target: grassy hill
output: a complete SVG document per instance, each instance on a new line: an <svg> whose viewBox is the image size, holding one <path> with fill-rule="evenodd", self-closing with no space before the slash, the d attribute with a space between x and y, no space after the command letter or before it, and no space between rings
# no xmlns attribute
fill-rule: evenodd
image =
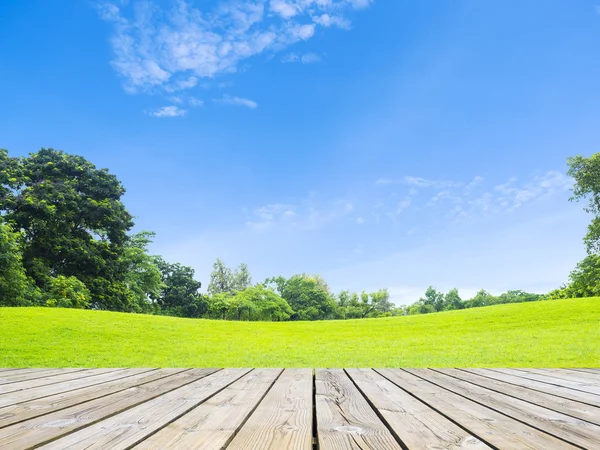
<svg viewBox="0 0 600 450"><path fill-rule="evenodd" d="M0 308L0 367L96 367L425 367L495 367L600 367L600 298L591 298L504 305L418 316L344 321L269 323L231 322L187 319L95 311L40 308Z"/></svg>

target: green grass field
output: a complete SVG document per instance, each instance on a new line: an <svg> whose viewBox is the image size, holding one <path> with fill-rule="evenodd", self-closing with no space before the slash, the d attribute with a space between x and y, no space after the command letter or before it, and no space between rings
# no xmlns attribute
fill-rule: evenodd
<svg viewBox="0 0 600 450"><path fill-rule="evenodd" d="M503 305L419 316L343 321L269 323L232 322L186 319L94 311L40 308L0 308L0 367L399 367L600 367L600 298L592 298Z"/></svg>

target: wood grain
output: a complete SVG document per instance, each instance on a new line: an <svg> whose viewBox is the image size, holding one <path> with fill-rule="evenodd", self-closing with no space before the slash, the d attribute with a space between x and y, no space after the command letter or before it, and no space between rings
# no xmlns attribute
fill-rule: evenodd
<svg viewBox="0 0 600 450"><path fill-rule="evenodd" d="M256 449L267 450L285 450L289 449L300 450L312 450L312 389L313 381L311 369L286 369L279 377L275 383L227 448L227 450L252 450Z"/></svg>
<svg viewBox="0 0 600 450"><path fill-rule="evenodd" d="M541 433L527 425L514 421L502 414L433 384L401 369L377 369L377 371L390 380L413 395L431 406L445 416L450 418L464 429L468 429L471 433L487 443L498 448L535 449L543 450L552 449L571 449L575 447L551 436Z"/></svg>
<svg viewBox="0 0 600 450"><path fill-rule="evenodd" d="M153 399L206 376L214 372L214 369L199 369L185 371L142 385L136 386L120 392L108 395L86 403L74 406L0 429L0 448L25 448L46 443L50 441L69 434L133 407Z"/></svg>
<svg viewBox="0 0 600 450"><path fill-rule="evenodd" d="M416 399L382 376L371 369L348 369L346 372L370 402L382 415L388 426L392 428L405 446L409 449L489 449L490 447L471 435L425 404Z"/></svg>
<svg viewBox="0 0 600 450"><path fill-rule="evenodd" d="M281 369L257 369L247 374L208 400L173 422L136 446L138 450L184 449L197 450L201 449L210 450L224 448L233 438L238 430L255 408L282 371Z"/></svg>
<svg viewBox="0 0 600 450"><path fill-rule="evenodd" d="M491 390L556 411L593 423L600 426L600 408L594 407L587 404L566 399L549 394L525 388L501 381L494 380L483 376L460 370L454 369L435 369L440 372Z"/></svg>
<svg viewBox="0 0 600 450"><path fill-rule="evenodd" d="M539 406L513 397L478 386L429 369L405 369L409 372L452 392L466 397L496 411L571 443L586 448L592 448L600 444L600 426L554 411Z"/></svg>
<svg viewBox="0 0 600 450"><path fill-rule="evenodd" d="M346 374L340 369L317 369L315 373L317 429L319 448L324 450L345 449L401 449L399 443L381 420Z"/></svg>

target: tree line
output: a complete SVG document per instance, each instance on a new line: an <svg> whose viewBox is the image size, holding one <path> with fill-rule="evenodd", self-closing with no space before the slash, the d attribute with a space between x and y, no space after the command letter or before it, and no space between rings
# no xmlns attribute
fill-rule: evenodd
<svg viewBox="0 0 600 450"><path fill-rule="evenodd" d="M298 274L288 278L278 276L253 284L248 266L242 263L233 271L219 259L214 263L206 295L200 292L201 282L196 280L193 268L149 254L149 247L156 234L146 231L131 233L134 222L121 200L125 190L120 181L106 169L99 169L83 157L52 149L42 149L25 157L11 157L7 150L0 150L0 306L37 306L83 308L170 315L183 317L259 321L350 319L426 313L536 300L600 295L600 154L568 158L569 173L575 180L573 200L589 199L587 210L595 215L584 240L589 254L571 274L568 284L546 295L534 294L513 289L496 297L483 289L469 300L462 300L455 288L444 294L429 286L424 296L412 305L396 307L390 300L388 291L384 288L374 292L332 292L320 275Z"/></svg>

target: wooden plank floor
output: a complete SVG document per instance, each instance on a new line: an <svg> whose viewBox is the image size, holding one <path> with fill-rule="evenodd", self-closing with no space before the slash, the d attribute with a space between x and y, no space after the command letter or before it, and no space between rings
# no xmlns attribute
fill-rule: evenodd
<svg viewBox="0 0 600 450"><path fill-rule="evenodd" d="M307 450L382 449L600 449L600 369L198 369L0 369L0 449L242 449Z"/></svg>

